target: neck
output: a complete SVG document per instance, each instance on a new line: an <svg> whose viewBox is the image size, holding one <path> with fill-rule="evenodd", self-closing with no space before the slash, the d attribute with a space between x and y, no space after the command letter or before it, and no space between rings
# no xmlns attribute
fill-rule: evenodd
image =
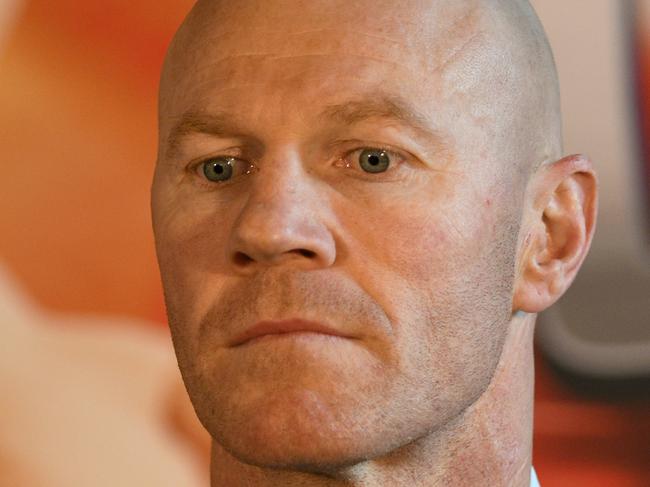
<svg viewBox="0 0 650 487"><path fill-rule="evenodd" d="M447 425L381 458L371 459L348 468L336 475L261 468L243 463L225 451L217 442L213 440L211 471L212 487L233 487L253 485L261 487L282 485L287 486L333 487L344 486L384 487L408 484L415 487L462 486L529 487L530 478L532 435L534 371L533 366L533 336L535 315L515 314L511 321L500 360L490 385L477 401Z"/></svg>

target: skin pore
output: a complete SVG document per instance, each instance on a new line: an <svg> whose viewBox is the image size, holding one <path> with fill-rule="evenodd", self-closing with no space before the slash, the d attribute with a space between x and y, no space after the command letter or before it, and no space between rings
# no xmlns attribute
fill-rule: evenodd
<svg viewBox="0 0 650 487"><path fill-rule="evenodd" d="M159 156L152 191L154 230L170 325L181 371L199 418L212 437L212 486L456 486L527 486L530 479L533 387L532 344L535 314L552 304L569 286L589 247L596 211L595 177L589 161L580 156L561 159L559 98L553 61L542 30L528 2L513 0L347 1L249 0L226 2L199 0L172 43L161 80ZM289 319L320 321L342 332L347 338L310 334L236 346L233 338L258 321ZM204 169L215 160L233 174L222 181L209 180ZM367 151L389 162L385 171L372 172L361 162Z"/></svg>

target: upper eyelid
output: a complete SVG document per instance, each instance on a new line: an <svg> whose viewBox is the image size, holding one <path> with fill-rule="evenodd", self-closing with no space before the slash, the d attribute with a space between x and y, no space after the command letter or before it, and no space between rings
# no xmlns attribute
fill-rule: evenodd
<svg viewBox="0 0 650 487"><path fill-rule="evenodd" d="M226 154L222 154L218 155L214 155L206 157L197 158L189 162L186 166L187 170L193 171L199 168L204 164L210 161L221 158L228 159L235 161L241 162L249 166L253 165L252 163L241 157L237 157L232 155Z"/></svg>

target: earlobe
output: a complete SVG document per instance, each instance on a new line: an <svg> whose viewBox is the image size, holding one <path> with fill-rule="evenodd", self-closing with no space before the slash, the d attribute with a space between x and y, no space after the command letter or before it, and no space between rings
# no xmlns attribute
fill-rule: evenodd
<svg viewBox="0 0 650 487"><path fill-rule="evenodd" d="M597 180L591 163L585 156L572 156L542 167L533 177L535 181L530 186L532 193L528 199L531 203L525 221L527 235L520 257L513 301L513 311L524 311L530 313L539 313L553 304L570 286L587 254L594 231L597 209Z"/></svg>

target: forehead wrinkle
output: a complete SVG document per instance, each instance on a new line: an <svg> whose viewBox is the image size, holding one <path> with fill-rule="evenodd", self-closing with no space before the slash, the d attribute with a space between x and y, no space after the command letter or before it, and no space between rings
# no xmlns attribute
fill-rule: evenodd
<svg viewBox="0 0 650 487"><path fill-rule="evenodd" d="M286 54L254 53L239 53L223 56L216 60L206 64L193 71L199 71L208 70L225 62L223 61L229 61L246 58L265 58L265 60L273 61L287 59L296 59L314 57L330 57L335 58L339 57L342 53L330 52L314 52L303 54ZM362 54L350 53L345 52L344 55L351 57L357 57L361 59L373 61L408 68L404 64L391 60L379 57L375 57Z"/></svg>
<svg viewBox="0 0 650 487"><path fill-rule="evenodd" d="M373 41L367 44L347 44L341 41L340 37L332 36L333 42L323 42L320 37L318 42L302 44L296 41L284 43L270 50L268 44L273 45L270 41L259 46L239 45L227 45L223 46L216 41L213 45L208 38L200 44L213 47L212 59L208 61L202 59L198 66L191 60L182 59L179 64L192 65L192 72L202 72L223 67L228 68L227 63L241 59L254 61L267 62L286 59L331 58L336 61L342 56L381 63L409 69L409 65L415 65L419 60L418 56L419 52L411 47L398 41L384 37L362 34ZM377 45L379 40L385 43L381 48ZM263 31L258 38L264 37ZM180 73L187 72L184 68Z"/></svg>
<svg viewBox="0 0 650 487"><path fill-rule="evenodd" d="M260 39L265 35L274 35L279 37L296 36L312 36L317 40L321 41L327 35L333 34L333 40L342 33L348 34L354 37L364 36L376 40L380 40L404 46L406 44L399 40L385 36L356 31L339 27L338 28L324 27L294 31L290 31L279 29L273 29L258 27L250 27L247 29L233 29L220 31L214 38L219 39L241 35L241 34L248 35L252 33L257 34ZM203 40L209 42L210 38Z"/></svg>
<svg viewBox="0 0 650 487"><path fill-rule="evenodd" d="M485 40L485 35L481 32L475 32L459 46L450 52L448 56L444 59L435 67L433 71L441 74L447 71L464 60L467 56L471 55L472 48L479 43L483 44Z"/></svg>
<svg viewBox="0 0 650 487"><path fill-rule="evenodd" d="M383 36L370 34L366 32L350 31L352 30L344 29L320 28L318 29L314 29L306 30L295 32L288 32L287 35L292 35L299 36L311 34L321 34L329 32L337 33L338 32L343 32L347 34L353 34L355 37L360 35L376 40L380 40L404 46L405 44L398 40Z"/></svg>
<svg viewBox="0 0 650 487"><path fill-rule="evenodd" d="M430 48L431 52L431 56L434 60L439 59L432 68L433 72L442 74L460 62L474 51L472 48L479 44L487 44L489 40L489 34L481 24L483 18L481 14L482 10L478 3L473 3L470 7L463 10L459 16L455 17L439 36L438 44Z"/></svg>
<svg viewBox="0 0 650 487"><path fill-rule="evenodd" d="M361 36L376 41L382 41L391 45L396 45L402 48L407 47L410 43L404 42L407 38L398 39L385 35L380 35L348 29L344 27L325 27L300 31L280 30L251 26L250 27L214 33L197 33L200 44L217 46L224 44L230 49L236 49L240 48L256 51L258 47L264 49L273 44L281 51L290 51L297 48L314 47L321 49L325 46L340 47L348 40L352 40L352 45L356 48L364 43L358 41ZM395 52L404 53L403 49ZM300 37L304 39L294 39ZM191 40L197 42L195 38Z"/></svg>

